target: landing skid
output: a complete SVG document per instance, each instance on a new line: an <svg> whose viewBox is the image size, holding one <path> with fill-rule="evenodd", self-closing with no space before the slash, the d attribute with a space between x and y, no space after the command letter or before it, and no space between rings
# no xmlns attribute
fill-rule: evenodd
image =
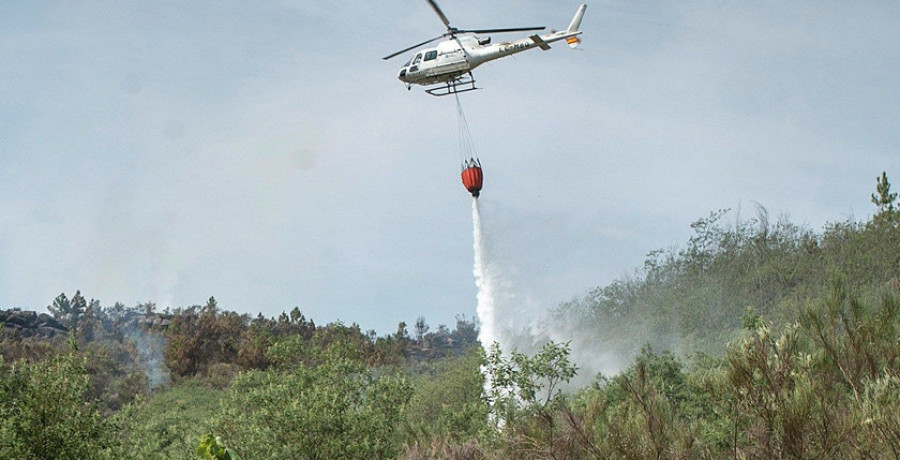
<svg viewBox="0 0 900 460"><path fill-rule="evenodd" d="M433 96L444 96L466 92L480 89L475 86L475 81L472 75L470 73L468 76L460 77L449 81L444 84L433 87L424 91Z"/></svg>

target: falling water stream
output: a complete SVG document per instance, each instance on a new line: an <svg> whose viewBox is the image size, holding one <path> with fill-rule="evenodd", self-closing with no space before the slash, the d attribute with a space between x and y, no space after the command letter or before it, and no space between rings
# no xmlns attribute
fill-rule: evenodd
<svg viewBox="0 0 900 460"><path fill-rule="evenodd" d="M485 352L489 352L491 346L500 339L496 336L496 317L494 297L495 287L495 280L486 261L485 244L478 199L473 197L472 206L474 253L474 262L473 273L475 278L477 290L477 306L476 311L480 325L478 338ZM490 375L485 367L481 369L484 376L484 388L485 394L490 394L492 383Z"/></svg>
<svg viewBox="0 0 900 460"><path fill-rule="evenodd" d="M473 222L474 252L474 264L473 273L475 278L477 290L477 313L480 325L479 340L487 352L494 342L499 341L496 332L496 323L494 303L495 280L486 261L485 246L478 200L473 198L472 212Z"/></svg>

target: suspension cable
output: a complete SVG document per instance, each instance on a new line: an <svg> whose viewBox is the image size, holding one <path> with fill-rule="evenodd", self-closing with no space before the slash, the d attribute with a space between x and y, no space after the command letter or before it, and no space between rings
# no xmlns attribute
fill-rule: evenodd
<svg viewBox="0 0 900 460"><path fill-rule="evenodd" d="M455 100L456 100L458 124L458 138L460 157L460 162L464 165L473 160L477 161L477 155L472 138L458 94L454 93Z"/></svg>

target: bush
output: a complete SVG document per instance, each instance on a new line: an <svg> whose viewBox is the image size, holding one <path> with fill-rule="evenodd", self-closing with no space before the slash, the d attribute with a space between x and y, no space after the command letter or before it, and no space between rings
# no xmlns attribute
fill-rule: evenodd
<svg viewBox="0 0 900 460"><path fill-rule="evenodd" d="M0 358L0 458L33 459L73 459L100 458L106 456L118 443L117 432L119 428L114 419L104 417L96 403L85 398L90 386L84 360L71 352L58 355L47 360L34 363L19 362L8 364Z"/></svg>
<svg viewBox="0 0 900 460"><path fill-rule="evenodd" d="M216 432L243 458L391 458L397 455L400 447L399 428L404 408L410 397L411 388L402 375L384 375L376 377L362 365L335 352L313 367L299 366L285 372L272 369L266 372L252 371L240 374L233 380Z"/></svg>

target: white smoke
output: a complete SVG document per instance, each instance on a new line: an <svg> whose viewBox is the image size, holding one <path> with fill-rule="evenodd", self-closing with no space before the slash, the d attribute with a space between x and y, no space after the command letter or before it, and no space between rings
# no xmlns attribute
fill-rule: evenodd
<svg viewBox="0 0 900 460"><path fill-rule="evenodd" d="M165 339L160 335L151 333L143 330L139 327L132 327L127 330L126 334L129 340L133 342L139 354L139 364L147 377L149 386L151 390L161 386L166 387L170 382L170 375L164 364L164 356L163 351L165 347Z"/></svg>

